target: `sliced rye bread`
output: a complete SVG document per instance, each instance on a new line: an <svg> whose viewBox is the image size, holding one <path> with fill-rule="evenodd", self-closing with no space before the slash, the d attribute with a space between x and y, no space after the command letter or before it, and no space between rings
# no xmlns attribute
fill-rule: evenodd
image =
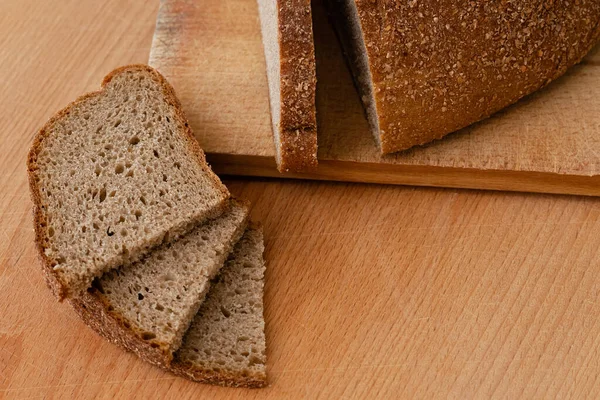
<svg viewBox="0 0 600 400"><path fill-rule="evenodd" d="M174 360L170 367L171 371L181 376L204 383L238 387L262 387L267 385L266 366L266 344L264 331L263 300L265 264L263 257L264 248L262 230L256 226L248 229L233 251L211 288L206 298L183 340L182 346L175 354Z"/></svg>
<svg viewBox="0 0 600 400"><path fill-rule="evenodd" d="M268 78L272 122L277 165L280 172L295 172L314 169L317 165L316 79L316 72L311 7L310 0L258 0L259 11Z"/></svg>
<svg viewBox="0 0 600 400"><path fill-rule="evenodd" d="M596 0L564 1L524 0L503 1L461 0L383 1L361 0L326 0L359 90L374 137L383 153L391 153L429 142L487 117L558 78L571 66L579 62L597 41L600 35L600 2Z"/></svg>
<svg viewBox="0 0 600 400"><path fill-rule="evenodd" d="M172 87L156 70L144 65L132 65L115 70L105 78L100 91L84 95L50 119L36 136L28 157L28 170L31 194L34 202L34 221L37 245L48 284L59 299L76 296L88 288L94 278L111 269L138 260L154 247L185 234L198 224L221 214L229 192L206 163L204 154L193 135Z"/></svg>
<svg viewBox="0 0 600 400"><path fill-rule="evenodd" d="M92 287L83 296L71 300L71 304L86 323L108 340L136 353L139 357L155 365L164 366L170 363L176 350L180 347L182 338L204 299L213 279L224 264L231 251L246 229L249 209L247 205L231 200L229 208L223 215L200 226L173 243L164 245L156 249L144 260L106 273L95 280Z"/></svg>

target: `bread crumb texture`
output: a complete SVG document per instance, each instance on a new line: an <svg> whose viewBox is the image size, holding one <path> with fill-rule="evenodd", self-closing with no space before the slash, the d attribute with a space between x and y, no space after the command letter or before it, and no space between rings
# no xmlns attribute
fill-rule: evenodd
<svg viewBox="0 0 600 400"><path fill-rule="evenodd" d="M248 229L236 246L215 282L185 336L180 350L175 354L174 367L175 372L198 381L233 386L260 387L266 385L266 346L264 330L263 299L265 263L263 257L264 246L261 229Z"/></svg>
<svg viewBox="0 0 600 400"><path fill-rule="evenodd" d="M193 138L170 86L156 71L144 66L132 66L117 71L108 76L102 91L84 96L51 119L38 135L30 153L28 163L32 193L36 207L36 227L39 246L51 280L56 279L59 283L50 283L61 298L68 293L84 291L95 277L107 270L136 260L154 246L190 231L194 224L221 212L220 207L228 196L227 190L206 165L202 151Z"/></svg>

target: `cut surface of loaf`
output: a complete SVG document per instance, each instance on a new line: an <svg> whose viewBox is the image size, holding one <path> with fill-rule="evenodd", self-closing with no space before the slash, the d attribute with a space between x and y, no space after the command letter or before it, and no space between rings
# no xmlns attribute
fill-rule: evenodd
<svg viewBox="0 0 600 400"><path fill-rule="evenodd" d="M317 166L316 78L316 72L311 7L310 0L258 0L259 11L266 62L274 140L275 144L277 165L280 172L295 172L313 169Z"/></svg>
<svg viewBox="0 0 600 400"><path fill-rule="evenodd" d="M170 370L177 374L200 382L239 387L261 387L266 385L266 344L264 331L263 300L265 264L263 257L264 248L262 231L255 227L248 229L236 246L211 289L184 338L181 348L176 353Z"/></svg>
<svg viewBox="0 0 600 400"><path fill-rule="evenodd" d="M523 0L505 1L465 0L382 1L360 0L326 0L355 77L373 133L383 153L391 153L429 142L485 118L540 88L562 75L568 68L582 59L600 36L600 3L596 0L567 1Z"/></svg>
<svg viewBox="0 0 600 400"><path fill-rule="evenodd" d="M226 212L221 216L197 227L193 231L172 243L163 245L156 249L144 260L106 273L94 281L93 286L87 293L71 302L75 309L90 326L111 341L139 355L142 359L161 366L170 364L175 351L180 347L182 338L203 301L213 279L224 264L233 247L245 231L249 211L247 206L232 199Z"/></svg>
<svg viewBox="0 0 600 400"><path fill-rule="evenodd" d="M158 72L143 64L117 69L105 78L100 91L83 96L53 117L41 130L35 139L28 158L28 171L34 207L36 238L48 284L59 298L76 296L87 289L94 278L111 269L138 260L152 248L187 233L196 225L221 213L229 192L207 165L203 152L193 136L172 88Z"/></svg>

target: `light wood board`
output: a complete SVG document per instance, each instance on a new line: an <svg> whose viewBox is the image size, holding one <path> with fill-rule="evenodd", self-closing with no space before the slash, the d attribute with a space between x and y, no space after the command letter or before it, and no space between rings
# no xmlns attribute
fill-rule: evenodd
<svg viewBox="0 0 600 400"><path fill-rule="evenodd" d="M298 178L539 192L600 195L600 46L564 77L540 92L527 98L490 119L426 146L385 157L379 155L334 32L329 24L320 0L313 1L317 53L318 87L317 97L320 168L314 173L285 175ZM197 137L209 155L209 160L218 172L236 175L281 176L275 168L268 99L268 91L256 0L208 0L197 2L186 0L162 0L149 63L158 68L174 86L183 103Z"/></svg>
<svg viewBox="0 0 600 400"><path fill-rule="evenodd" d="M158 4L142 1L98 0L3 0L0 7L0 161L0 399L341 399L600 398L600 198L418 188L378 185L255 179L227 180L232 193L253 202L252 217L264 224L267 262L265 309L270 387L262 390L225 389L192 383L148 365L96 335L78 319L68 305L57 303L45 286L33 242L31 212L24 161L33 136L47 118L83 92L97 89L104 75L117 66L148 59Z"/></svg>

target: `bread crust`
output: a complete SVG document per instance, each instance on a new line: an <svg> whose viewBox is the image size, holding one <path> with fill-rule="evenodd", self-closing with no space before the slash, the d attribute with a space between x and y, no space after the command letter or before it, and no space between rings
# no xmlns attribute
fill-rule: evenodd
<svg viewBox="0 0 600 400"><path fill-rule="evenodd" d="M188 363L180 363L175 360L166 370L176 375L202 383L222 386L244 388L261 388L267 386L267 379L265 374L248 374L248 376L244 376L232 373L226 371L216 372L209 370L198 369Z"/></svg>
<svg viewBox="0 0 600 400"><path fill-rule="evenodd" d="M37 156L43 149L44 140L50 133L51 127L58 121L66 116L78 105L92 98L103 95L104 89L115 76L130 71L143 71L149 73L159 84L167 101L175 110L176 115L185 129L184 136L193 155L216 186L224 194L221 204L211 213L207 213L206 217L214 217L223 212L229 192L219 179L212 171L206 161L205 155L199 144L194 137L188 122L173 88L159 72L149 66L141 64L135 64L117 68L105 77L100 90L82 95L50 118L38 132L30 149L27 160L27 168L30 192L33 203L33 214L36 245L46 283L56 297L61 301L68 297L76 296L80 293L71 293L59 276L53 269L57 262L45 254L46 245L48 240L45 229L47 222L44 210L45 206L42 202L37 172Z"/></svg>
<svg viewBox="0 0 600 400"><path fill-rule="evenodd" d="M136 354L139 358L175 375L203 383L233 387L257 388L266 386L266 376L258 375L241 376L223 371L219 372L199 370L187 364L172 362L174 356L162 350L159 345L153 347L141 339L138 333L131 329L125 328L124 324L125 320L114 313L108 312L108 304L92 289L92 293L87 293L80 297L68 300L75 311L86 325L108 341Z"/></svg>
<svg viewBox="0 0 600 400"><path fill-rule="evenodd" d="M487 117L546 85L563 74L571 66L579 62L598 40L600 33L600 2L593 0L570 1L516 0L509 2L477 0L421 0L417 1L369 0L351 0L356 4L369 60L370 71L374 82L374 97L378 112L382 153L391 153L429 142Z"/></svg>
<svg viewBox="0 0 600 400"><path fill-rule="evenodd" d="M82 297L67 300L85 324L107 340L135 354L141 359L176 375L202 383L231 387L248 388L259 388L267 386L267 379L266 374L248 372L246 375L237 374L222 370L217 372L212 370L196 368L194 365L174 359L168 345L155 340L147 341L142 339L143 332L137 331L134 326L128 324L125 318L110 308L110 304L104 296L95 288L91 288ZM255 222L247 222L247 229L260 229L261 225ZM250 203L243 202L247 207Z"/></svg>
<svg viewBox="0 0 600 400"><path fill-rule="evenodd" d="M278 166L280 172L296 172L310 170L317 167L317 132L316 109L316 69L311 7L310 0L278 0L279 35L281 79L281 100L280 145L281 162Z"/></svg>
<svg viewBox="0 0 600 400"><path fill-rule="evenodd" d="M99 288L92 286L87 292L78 298L69 300L71 305L84 322L103 337L129 351L133 352L142 359L150 363L161 367L170 365L173 358L173 352L177 350L172 348L172 344L161 342L155 338L146 340L144 336L147 332L141 330L134 324L129 323L125 317L112 308L109 300ZM229 253L235 244L242 236L248 225L249 215L247 214L238 228L229 250L225 254ZM232 199L228 201L228 209L235 206L243 207L249 210L250 203L242 200Z"/></svg>

